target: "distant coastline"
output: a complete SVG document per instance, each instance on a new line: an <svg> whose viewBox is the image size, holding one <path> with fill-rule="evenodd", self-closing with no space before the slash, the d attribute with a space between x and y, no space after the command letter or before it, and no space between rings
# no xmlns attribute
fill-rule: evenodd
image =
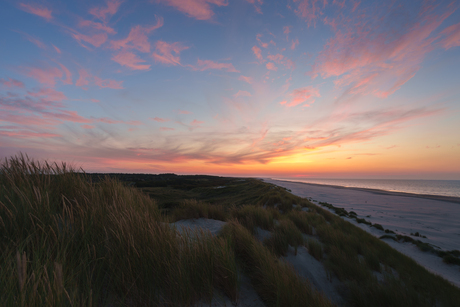
<svg viewBox="0 0 460 307"><path fill-rule="evenodd" d="M293 179L286 179L270 178L270 179L279 181L292 182L316 186L322 186L334 188L339 189L346 189L369 192L375 194L392 195L397 196L412 197L428 199L443 201L455 203L460 204L460 197L452 196L438 195L428 194L414 193L395 191L390 191L381 189L377 189L357 187L348 187L337 185L327 184L313 183L309 183L301 181L297 181Z"/></svg>

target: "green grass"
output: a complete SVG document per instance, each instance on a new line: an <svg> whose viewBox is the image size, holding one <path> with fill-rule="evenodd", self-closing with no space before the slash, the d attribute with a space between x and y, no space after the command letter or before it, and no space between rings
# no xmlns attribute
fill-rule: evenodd
<svg viewBox="0 0 460 307"><path fill-rule="evenodd" d="M254 238L248 230L237 222L231 222L223 229L223 235L231 238L238 258L243 264L244 270L249 276L258 294L267 306L332 306L331 302L321 294L314 290L309 283L301 278L284 262L279 260L266 248Z"/></svg>
<svg viewBox="0 0 460 307"><path fill-rule="evenodd" d="M290 193L286 190L254 179L227 178L207 176L147 175L122 175L104 177L77 172L64 164L37 163L23 156L3 160L0 170L0 306L157 306L190 306L198 302L210 302L217 290L234 301L238 301L240 273L248 275L261 299L269 306L331 306L329 300L311 288L309 282L300 277L278 256L285 255L289 245L296 247L305 244L311 254L343 283L346 306L458 306L460 290L439 277L428 272L409 258L392 249L388 245L334 214ZM221 235L215 237L204 231L186 232L180 236L166 223L183 219L201 217L228 221ZM273 235L263 245L252 236L256 227L271 231ZM460 251L436 251L447 263L458 264ZM426 243L403 236L390 236L396 240L412 242L422 248L431 248ZM353 213L326 203L328 208L343 216L356 217ZM374 275L374 270L384 275L384 282L379 282ZM316 237L304 242L302 233ZM309 208L309 212L300 211L301 206ZM130 188L118 179L126 180ZM388 272L397 271L397 277Z"/></svg>
<svg viewBox="0 0 460 307"><path fill-rule="evenodd" d="M293 246L295 250L296 255L298 246L303 245L304 242L302 233L292 221L288 219L283 219L275 226L274 231L272 236L264 241L264 245L275 254L278 256L286 256L287 250L288 252L289 245Z"/></svg>
<svg viewBox="0 0 460 307"><path fill-rule="evenodd" d="M180 237L166 224L162 223L162 218L154 200L133 188L128 188L116 180L107 178L93 184L85 175L77 174L65 164L60 165L35 162L21 156L3 161L0 173L0 247L2 254L0 261L0 303L5 306L92 306L103 306L108 304L137 306L163 303L178 306L189 305L199 300L208 300L212 297L214 289L220 289L232 299L237 298L237 266L233 249L225 239L216 238L207 233L187 233Z"/></svg>

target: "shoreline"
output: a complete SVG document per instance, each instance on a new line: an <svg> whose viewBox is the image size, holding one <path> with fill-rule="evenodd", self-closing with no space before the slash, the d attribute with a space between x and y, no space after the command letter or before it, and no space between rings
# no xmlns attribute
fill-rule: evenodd
<svg viewBox="0 0 460 307"><path fill-rule="evenodd" d="M326 202L348 211L353 210L358 216L373 224L378 224L385 229L391 230L400 235L413 237L416 232L425 236L413 238L437 247L444 251L460 250L460 226L458 222L460 215L460 199L453 197L440 197L433 195L425 195L385 191L383 190L336 186L275 179L265 179L265 181L289 190L292 194L314 200L314 204L319 205L318 202ZM410 242L399 242L384 238L383 241L393 248L411 258L429 271L444 278L456 286L460 288L460 276L458 272L458 266L444 263L442 258L437 255L421 250ZM342 218L378 238L386 234L382 230L346 217Z"/></svg>
<svg viewBox="0 0 460 307"><path fill-rule="evenodd" d="M390 191L384 190L367 188L351 187L346 187L342 186L325 184L309 183L298 181L294 181L283 179L267 178L273 180L286 182L303 184L315 186L335 188L338 189L343 189L360 191L383 195L390 195L394 196L411 197L418 198L435 200L448 202L460 204L460 197L450 196L437 195L425 194L421 194L405 192Z"/></svg>

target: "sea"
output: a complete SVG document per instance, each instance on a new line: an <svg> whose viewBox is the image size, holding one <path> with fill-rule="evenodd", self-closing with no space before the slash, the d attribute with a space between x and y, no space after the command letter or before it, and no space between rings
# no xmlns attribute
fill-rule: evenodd
<svg viewBox="0 0 460 307"><path fill-rule="evenodd" d="M400 192L430 195L438 195L454 197L460 197L460 180L409 180L397 179L393 180L389 179L335 179L313 178L271 178L278 180L283 180L295 182L299 182L347 187L351 187L373 189L396 192Z"/></svg>

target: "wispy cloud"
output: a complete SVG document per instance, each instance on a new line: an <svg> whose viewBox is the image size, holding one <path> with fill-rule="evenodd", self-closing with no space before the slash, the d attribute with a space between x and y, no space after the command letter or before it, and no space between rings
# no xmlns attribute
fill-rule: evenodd
<svg viewBox="0 0 460 307"><path fill-rule="evenodd" d="M162 41L157 41L155 44L155 52L152 53L152 57L153 57L155 61L166 65L181 65L180 60L180 52L189 48L189 47L183 45L179 42L169 43Z"/></svg>
<svg viewBox="0 0 460 307"><path fill-rule="evenodd" d="M443 30L440 34L440 36L444 36L440 43L441 44L443 48L448 49L454 47L460 46L460 23L457 23L457 24L450 26Z"/></svg>
<svg viewBox="0 0 460 307"><path fill-rule="evenodd" d="M261 53L261 49L259 47L255 46L253 46L252 49L253 52L256 57L259 61L263 63L266 60L264 60L262 55Z"/></svg>
<svg viewBox="0 0 460 307"><path fill-rule="evenodd" d="M111 59L119 64L123 66L125 66L133 70L149 70L151 65L147 64L141 64L139 63L144 63L147 61L140 59L137 55L132 52L131 52L124 50L120 52L119 52L112 57Z"/></svg>
<svg viewBox="0 0 460 307"><path fill-rule="evenodd" d="M422 22L405 19L398 23L394 22L397 32L390 29L383 30L378 27L370 27L362 23L346 19L342 21L336 32L334 37L327 42L320 54L316 59L311 73L313 77L320 75L324 78L333 77L339 77L334 81L337 87L348 87L349 94L370 94L380 97L385 98L392 94L416 74L425 55L432 50L434 38L430 36L451 13L449 12L439 15L432 13L424 13L423 7L420 14L426 14L421 17ZM373 15L360 12L363 21L377 17ZM389 18L387 14L380 18Z"/></svg>
<svg viewBox="0 0 460 307"><path fill-rule="evenodd" d="M268 70L277 71L278 69L274 63L270 62L266 64L266 67Z"/></svg>
<svg viewBox="0 0 460 307"><path fill-rule="evenodd" d="M326 6L328 0L297 0L298 4L297 8L294 11L298 16L305 20L309 28L311 25L316 26L316 21L322 13L322 9Z"/></svg>
<svg viewBox="0 0 460 307"><path fill-rule="evenodd" d="M87 27L91 28L95 30L100 30L108 33L109 34L115 34L117 33L113 28L108 26L104 24L99 22L95 22L90 20L85 20L83 19L79 21L78 25L81 27Z"/></svg>
<svg viewBox="0 0 460 307"><path fill-rule="evenodd" d="M102 6L94 7L89 10L89 13L95 17L105 22L111 17L116 14L120 6L123 1L117 0L107 0L106 2L106 6Z"/></svg>
<svg viewBox="0 0 460 307"><path fill-rule="evenodd" d="M56 102L61 102L68 99L67 98L63 92L57 91L51 88L42 88L38 91L34 92L28 92L29 95L33 97L38 97L43 98L49 101Z"/></svg>
<svg viewBox="0 0 460 307"><path fill-rule="evenodd" d="M123 89L122 83L124 82L122 81L117 81L109 79L102 79L96 76L94 76L94 81L96 85L102 88L121 89Z"/></svg>
<svg viewBox="0 0 460 307"><path fill-rule="evenodd" d="M39 83L54 87L56 84L56 79L60 79L63 77L63 73L59 68L55 67L48 66L43 68L39 67L28 67L20 69L24 72L26 76L33 78L39 82Z"/></svg>
<svg viewBox="0 0 460 307"><path fill-rule="evenodd" d="M302 106L308 106L314 103L315 101L314 97L320 97L320 95L319 90L311 86L307 86L309 87L305 87L296 89L289 94L290 99L282 101L280 104L285 105L288 107L293 107L303 103L305 104Z"/></svg>
<svg viewBox="0 0 460 307"><path fill-rule="evenodd" d="M263 0L246 0L248 3L253 4L255 9L257 13L262 14L263 14L261 8L261 7L263 4Z"/></svg>
<svg viewBox="0 0 460 307"><path fill-rule="evenodd" d="M157 17L157 23L151 26L145 27L138 25L132 28L131 29L129 35L125 39L110 41L111 48L116 49L135 49L141 52L146 53L150 52L150 43L148 42L148 38L147 34L163 26L164 22L162 17Z"/></svg>
<svg viewBox="0 0 460 307"><path fill-rule="evenodd" d="M218 6L227 6L228 4L227 0L158 0L159 2L173 7L189 16L194 18L198 20L209 20L213 17L214 13L209 5L212 4Z"/></svg>
<svg viewBox="0 0 460 307"><path fill-rule="evenodd" d="M24 83L21 81L14 79L10 78L6 79L0 78L0 85L7 86L5 87L11 88L15 87L24 88Z"/></svg>
<svg viewBox="0 0 460 307"><path fill-rule="evenodd" d="M234 72L238 73L239 71L230 63L221 63L215 62L211 60L203 60L197 59L197 64L194 69L196 70L203 71L211 69L220 70L225 70L229 72Z"/></svg>
<svg viewBox="0 0 460 307"><path fill-rule="evenodd" d="M234 93L234 97L236 97L236 98L241 96L250 97L252 96L251 93L247 92L248 91L243 91L239 90L235 95Z"/></svg>
<svg viewBox="0 0 460 307"><path fill-rule="evenodd" d="M249 77L241 75L238 79L238 80L243 81L247 83L252 84L253 80L251 77Z"/></svg>
<svg viewBox="0 0 460 307"><path fill-rule="evenodd" d="M30 35L21 31L14 31L18 33L19 33L26 39L34 44L38 47L42 49L47 49L46 44L41 41L37 38Z"/></svg>
<svg viewBox="0 0 460 307"><path fill-rule="evenodd" d="M52 45L57 53L61 54L61 50L57 47L54 45Z"/></svg>
<svg viewBox="0 0 460 307"><path fill-rule="evenodd" d="M166 119L157 117L153 118L150 118L153 120L159 122L166 122L170 121L170 119Z"/></svg>
<svg viewBox="0 0 460 307"><path fill-rule="evenodd" d="M118 81L110 79L101 79L100 77L94 76L89 72L85 69L81 68L80 70L79 68L79 78L74 85L86 88L85 87L93 84L100 87L101 88L122 89L124 89L122 85L123 81Z"/></svg>
<svg viewBox="0 0 460 307"><path fill-rule="evenodd" d="M109 36L105 33L100 33L91 35L87 35L79 33L75 31L75 33L71 33L71 35L82 47L87 48L89 48L87 46L82 43L82 41L86 42L94 46L95 47L99 47L107 41L108 37Z"/></svg>
<svg viewBox="0 0 460 307"><path fill-rule="evenodd" d="M39 16L49 21L53 18L52 15L52 11L49 9L45 7L35 4L28 4L20 3L20 8L25 11L32 14Z"/></svg>

